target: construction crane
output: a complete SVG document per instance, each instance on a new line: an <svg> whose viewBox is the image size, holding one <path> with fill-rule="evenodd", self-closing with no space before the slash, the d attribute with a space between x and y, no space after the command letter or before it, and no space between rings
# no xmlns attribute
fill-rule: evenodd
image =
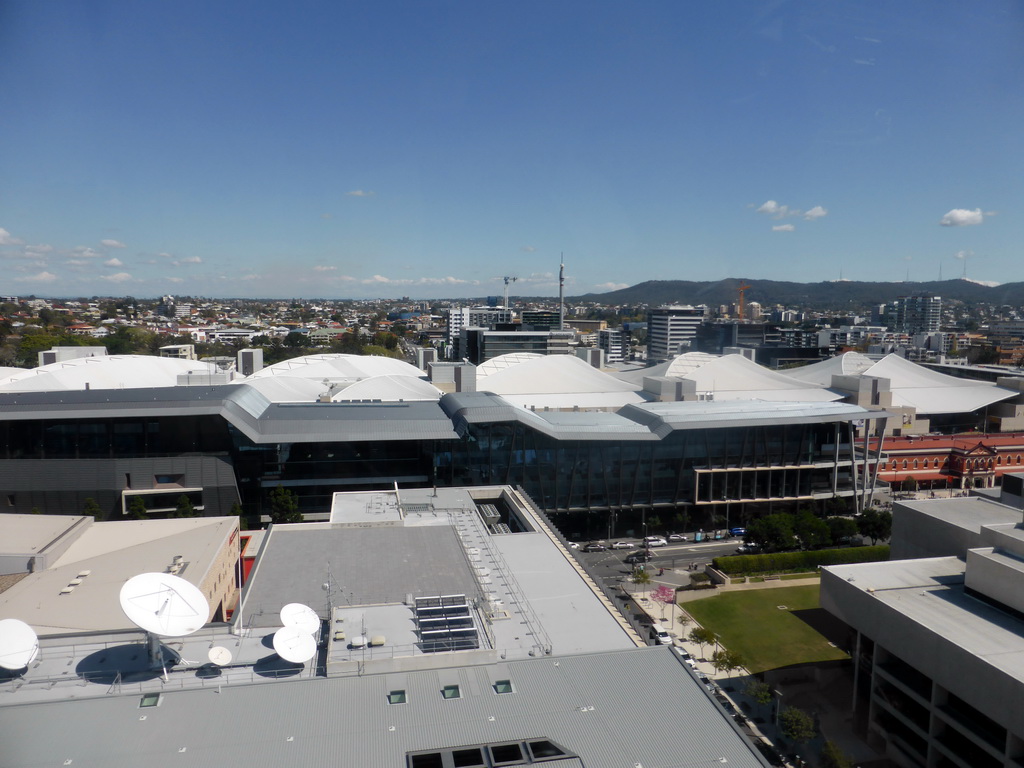
<svg viewBox="0 0 1024 768"><path fill-rule="evenodd" d="M745 291L751 287L741 280L738 290L739 299L738 308L738 317L741 322L744 318L745 312Z"/></svg>
<svg viewBox="0 0 1024 768"><path fill-rule="evenodd" d="M504 307L508 308L509 295L508 297L509 290L508 285L515 282L519 279L515 276L503 276L504 284Z"/></svg>

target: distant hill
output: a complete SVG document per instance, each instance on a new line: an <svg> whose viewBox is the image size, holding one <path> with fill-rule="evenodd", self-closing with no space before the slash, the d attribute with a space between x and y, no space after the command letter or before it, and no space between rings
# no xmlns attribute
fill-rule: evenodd
<svg viewBox="0 0 1024 768"><path fill-rule="evenodd" d="M745 293L746 302L754 301L766 306L778 304L809 308L858 308L891 301L901 296L929 293L950 300L960 300L970 304L982 303L1017 306L1024 304L1024 283L1020 282L991 287L963 279L928 282L865 282L847 281L803 283L751 279L743 282L750 286ZM593 301L608 305L624 305L705 304L712 306L737 302L741 279L729 278L715 282L673 281L648 281L626 288L605 293L591 293L566 299L574 301Z"/></svg>

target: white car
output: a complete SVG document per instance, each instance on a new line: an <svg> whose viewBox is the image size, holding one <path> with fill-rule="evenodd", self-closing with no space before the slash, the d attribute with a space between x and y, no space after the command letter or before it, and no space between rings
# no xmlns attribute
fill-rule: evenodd
<svg viewBox="0 0 1024 768"><path fill-rule="evenodd" d="M684 542L688 541L688 537L682 534L673 533L668 536L668 542Z"/></svg>
<svg viewBox="0 0 1024 768"><path fill-rule="evenodd" d="M627 541L618 541L611 544L610 547L612 549L632 549L637 545Z"/></svg>
<svg viewBox="0 0 1024 768"><path fill-rule="evenodd" d="M644 538L645 546L650 547L658 547L667 546L667 542L665 538L658 536L649 536Z"/></svg>

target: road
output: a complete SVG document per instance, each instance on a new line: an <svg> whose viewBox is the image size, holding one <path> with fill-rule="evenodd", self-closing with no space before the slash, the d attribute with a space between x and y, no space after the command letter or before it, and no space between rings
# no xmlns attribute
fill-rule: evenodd
<svg viewBox="0 0 1024 768"><path fill-rule="evenodd" d="M703 566L715 557L732 554L742 542L741 538L736 537L724 540L696 543L682 543L650 549L653 558L648 564L648 572L652 575L653 583L680 586L690 583L688 574L691 564L697 564L698 570L703 570ZM594 574L613 590L621 583L628 583L633 566L624 562L625 558L637 549L609 550L602 552L586 553L578 550L578 555L589 567ZM661 568L665 570L661 577L656 575Z"/></svg>

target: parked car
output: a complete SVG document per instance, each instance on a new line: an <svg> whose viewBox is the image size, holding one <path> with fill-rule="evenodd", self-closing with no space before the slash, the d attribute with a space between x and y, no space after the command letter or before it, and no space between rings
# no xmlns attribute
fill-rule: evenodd
<svg viewBox="0 0 1024 768"><path fill-rule="evenodd" d="M674 533L668 536L667 538L669 542L684 542L688 541L688 537L682 534Z"/></svg>
<svg viewBox="0 0 1024 768"><path fill-rule="evenodd" d="M607 550L607 546L602 542L589 542L581 549L585 552L602 552Z"/></svg>
<svg viewBox="0 0 1024 768"><path fill-rule="evenodd" d="M637 546L637 545L631 542L625 541L618 541L611 544L610 547L612 549L631 549Z"/></svg>
<svg viewBox="0 0 1024 768"><path fill-rule="evenodd" d="M746 535L746 529L743 527L735 527L730 529L730 534L734 536L742 536Z"/></svg>
<svg viewBox="0 0 1024 768"><path fill-rule="evenodd" d="M648 547L654 547L667 546L668 541L667 543L666 539L660 536L647 536L644 540L645 545Z"/></svg>
<svg viewBox="0 0 1024 768"><path fill-rule="evenodd" d="M638 550L627 555L623 562L629 564L648 563L653 557L651 553L645 550Z"/></svg>

